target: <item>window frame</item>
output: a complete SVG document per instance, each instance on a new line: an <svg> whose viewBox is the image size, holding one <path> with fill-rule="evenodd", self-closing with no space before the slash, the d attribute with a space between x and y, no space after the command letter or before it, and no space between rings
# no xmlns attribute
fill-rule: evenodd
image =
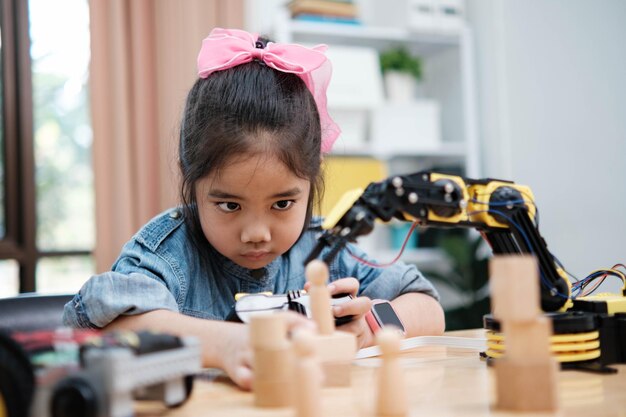
<svg viewBox="0 0 626 417"><path fill-rule="evenodd" d="M48 257L83 256L92 255L93 251L85 250L63 251L40 251L36 245L37 222L35 165L34 154L34 126L32 73L30 51L28 0L0 0L2 71L2 102L5 156L4 160L5 202L5 218L6 234L0 241L0 260L15 260L18 264L19 293L37 291L36 278L37 263L41 258Z"/></svg>

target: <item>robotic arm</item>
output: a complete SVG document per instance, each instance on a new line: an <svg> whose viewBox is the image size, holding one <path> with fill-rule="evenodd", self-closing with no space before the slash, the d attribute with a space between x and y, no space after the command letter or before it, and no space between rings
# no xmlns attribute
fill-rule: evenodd
<svg viewBox="0 0 626 417"><path fill-rule="evenodd" d="M615 372L607 364L626 362L626 274L615 269L597 271L572 285L564 270L550 252L538 229L536 207L531 189L513 182L491 179L476 180L429 171L423 171L412 174L396 176L371 184L364 190L356 190L345 195L326 218L318 243L305 262L321 257L329 264L345 244L371 232L377 220L388 221L394 218L404 221L411 221L423 226L446 227L464 227L476 229L490 245L494 254L531 254L537 258L540 272L541 307L551 319L554 334L560 336L554 347L557 359L565 367L605 372ZM585 295L582 290L598 276L616 275L625 283L621 294ZM495 348L489 348L485 353L488 358L500 357L504 339L496 320L488 314L484 319L488 339ZM590 343L588 347L581 346L582 339Z"/></svg>
<svg viewBox="0 0 626 417"><path fill-rule="evenodd" d="M542 309L548 312L568 309L570 305L571 285L565 273L552 256L538 230L535 219L537 213L532 192L528 187L508 181L489 179L474 180L430 171L423 171L412 174L396 176L371 184L364 190L357 190L347 193L328 216L323 225L324 231L306 262L319 257L325 247L331 248L323 258L328 264L345 244L371 232L376 220L388 221L394 218L405 221L412 221L424 226L476 228L490 245L494 254L528 253L536 256L540 267Z"/></svg>

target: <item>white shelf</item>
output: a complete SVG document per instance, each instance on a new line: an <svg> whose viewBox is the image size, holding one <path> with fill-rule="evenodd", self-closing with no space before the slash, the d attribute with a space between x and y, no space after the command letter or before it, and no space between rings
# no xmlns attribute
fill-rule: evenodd
<svg viewBox="0 0 626 417"><path fill-rule="evenodd" d="M456 164L463 167L467 177L480 177L480 164L476 115L472 36L470 28L465 25L461 27L458 33L418 33L402 27L375 27L353 24L299 21L291 19L287 8L282 8L275 18L274 37L277 41L316 44L342 45L374 48L379 51L402 44L423 58L428 77L424 86L430 98L439 101L441 106L442 128L442 146L436 149L422 149L409 146L404 154L375 152L368 145L369 139L355 141L353 137L348 138L346 143L343 147L340 139L335 146L333 154L344 155L374 155L384 159L414 157L420 167L425 166L419 161L430 158L433 162L430 166L445 164ZM352 111L362 111L356 102ZM371 113L366 116L371 121Z"/></svg>
<svg viewBox="0 0 626 417"><path fill-rule="evenodd" d="M399 28L362 26L364 25L324 22L309 22L286 19L285 30L289 32L291 37L301 42L319 43L319 39L324 39L324 43L333 44L346 44L373 47L379 50L401 43L409 45L412 52L425 56L436 53L443 49L459 46L460 36L456 34L436 33L418 33Z"/></svg>
<svg viewBox="0 0 626 417"><path fill-rule="evenodd" d="M403 158L440 158L457 160L462 161L465 157L467 152L465 143L450 143L442 143L440 147L436 149L413 150L410 154L402 153L385 153L377 152L376 156L382 159ZM332 153L334 155L371 156L373 153L369 147L362 147L358 149L352 148L348 146L342 146L341 141L338 141L334 146Z"/></svg>
<svg viewBox="0 0 626 417"><path fill-rule="evenodd" d="M371 156L375 154L377 158L385 160L396 159L408 159L417 160L421 159L436 160L440 160L446 162L455 162L463 164L466 156L466 148L464 143L443 143L440 148L436 149L415 150L410 153L391 152L387 153L376 152L372 152L369 147L362 147L358 149L347 146L343 147L339 140L333 148L331 155L342 156Z"/></svg>

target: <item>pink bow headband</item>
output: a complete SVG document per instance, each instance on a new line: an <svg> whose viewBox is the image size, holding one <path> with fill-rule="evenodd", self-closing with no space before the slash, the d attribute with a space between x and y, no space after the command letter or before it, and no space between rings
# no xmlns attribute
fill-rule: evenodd
<svg viewBox="0 0 626 417"><path fill-rule="evenodd" d="M320 118L322 134L321 151L325 153L330 151L341 130L328 114L326 93L332 71L331 63L324 54L327 46L321 45L310 48L295 44L270 43L263 49L255 47L258 35L249 33L242 30L215 28L203 42L197 59L198 73L199 78L205 78L214 72L228 69L258 59L262 61L268 66L277 70L298 75L305 83L315 100Z"/></svg>

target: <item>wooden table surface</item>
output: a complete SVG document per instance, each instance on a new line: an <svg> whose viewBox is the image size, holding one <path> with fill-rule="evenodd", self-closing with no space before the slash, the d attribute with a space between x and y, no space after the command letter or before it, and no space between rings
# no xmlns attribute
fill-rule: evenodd
<svg viewBox="0 0 626 417"><path fill-rule="evenodd" d="M402 352L401 360L404 365L409 395L410 416L521 416L538 414L504 412L493 408L494 398L494 372L480 357L476 350L438 346L424 346ZM159 403L143 403L138 405L137 416L198 417L250 417L261 416L271 417L295 416L295 410L287 408L257 408L253 406L253 394L240 390L223 376L212 376L196 380L191 398L181 407L169 410ZM626 365L612 365L619 371L615 374L599 374L577 371L560 371L558 377L560 408L558 413L546 413L542 415L577 416L605 416L626 417ZM375 378L376 368L381 361L377 358L355 360L352 376L352 386L343 388L324 388L322 400L325 417L373 416L376 382ZM481 329L447 333L454 336L473 337L484 337Z"/></svg>

